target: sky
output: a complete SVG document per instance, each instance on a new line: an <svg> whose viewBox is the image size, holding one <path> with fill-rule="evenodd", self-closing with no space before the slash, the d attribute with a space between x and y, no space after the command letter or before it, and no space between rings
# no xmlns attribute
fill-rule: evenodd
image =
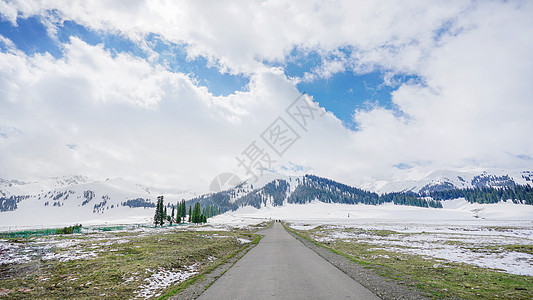
<svg viewBox="0 0 533 300"><path fill-rule="evenodd" d="M80 174L99 180L121 177L149 185L205 191L216 175L229 172L243 178L261 177L262 170L294 175L315 174L357 186L368 182L419 178L435 170L533 169L533 30L533 1L520 1L124 1L0 1L0 178L32 181L50 177Z"/></svg>

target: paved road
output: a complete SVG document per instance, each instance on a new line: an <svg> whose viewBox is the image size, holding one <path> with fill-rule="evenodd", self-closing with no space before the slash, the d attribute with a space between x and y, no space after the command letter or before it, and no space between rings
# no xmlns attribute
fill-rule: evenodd
<svg viewBox="0 0 533 300"><path fill-rule="evenodd" d="M378 299L375 295L335 267L326 261L293 237L277 222L271 227L259 233L266 235L256 247L252 249L198 298L200 299L335 299Z"/></svg>

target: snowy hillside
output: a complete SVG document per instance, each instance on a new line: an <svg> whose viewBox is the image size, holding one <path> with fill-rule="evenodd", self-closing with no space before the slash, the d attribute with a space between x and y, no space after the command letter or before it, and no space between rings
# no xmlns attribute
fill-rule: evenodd
<svg viewBox="0 0 533 300"><path fill-rule="evenodd" d="M23 182L15 180L0 180L0 231L19 226L37 227L57 225L117 223L130 223L149 222L153 215L153 209L157 196L164 195L166 204L172 204L183 199L188 200L186 205L193 205L198 202L204 207L208 205L216 206L222 211L233 211L245 207L253 207L257 209L265 209L296 204L302 207L314 202L335 203L346 205L362 204L371 205L393 205L389 208L401 210L400 206L418 206L422 209L448 207L450 199L464 197L475 203L467 194L448 198L434 198L434 192L476 187L515 187L533 184L533 173L528 171L504 172L466 172L436 171L419 180L393 181L384 183L376 181L359 188L350 186L331 180L311 175L298 176L286 176L269 172L257 182L245 182L235 187L223 191L198 196L191 192L154 189L120 178L95 181L83 176L72 176L48 179L40 182ZM490 195L495 203L504 196ZM508 206L512 209L521 209L517 206ZM530 203L521 201L515 203ZM431 194L432 198L426 197Z"/></svg>
<svg viewBox="0 0 533 300"><path fill-rule="evenodd" d="M472 206L473 212L479 212L488 207L493 208L497 206L482 206L483 209L473 207L485 203L495 203L508 201L510 206L505 206L512 211L525 209L529 211L533 206L523 204L531 204L532 193L531 189L532 175L529 171L492 173L484 172L476 173L437 171L418 181L396 181L381 185L378 193L359 188L346 185L332 180L311 175L285 178L281 177L263 185L253 185L245 183L234 188L216 193L208 194L192 199L189 203L199 203L203 206L212 205L218 206L221 211L232 211L250 208L264 210L295 205L305 212L308 204L317 202L350 205L357 205L362 204L382 207L384 205L389 206L388 210L405 210L405 206L420 207L412 210L425 214L424 210L428 208L447 209L451 203L463 203L466 210ZM479 188L472 192L464 188ZM475 214L468 211L468 215ZM529 213L526 217L533 217ZM276 209L275 211L285 211Z"/></svg>
<svg viewBox="0 0 533 300"><path fill-rule="evenodd" d="M10 227L19 226L59 225L79 223L86 224L95 224L107 222L143 222L152 217L156 196L163 194L169 203L194 196L194 194L186 192L165 193L119 178L98 182L82 176L70 176L68 177L54 178L39 182L28 183L24 182L0 180L0 229L6 229Z"/></svg>
<svg viewBox="0 0 533 300"><path fill-rule="evenodd" d="M445 170L437 170L420 179L402 180L396 180L388 182L380 181L373 181L361 187L379 193L402 192L412 191L416 193L421 192L428 192L445 190L455 188L466 188L497 187L512 186L517 184L524 185L526 184L533 185L533 172L521 170L521 171L496 170L473 172L464 172Z"/></svg>

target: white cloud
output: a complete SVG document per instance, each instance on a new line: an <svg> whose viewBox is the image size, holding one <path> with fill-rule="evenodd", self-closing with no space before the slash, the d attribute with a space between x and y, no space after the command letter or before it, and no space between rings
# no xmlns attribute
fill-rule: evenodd
<svg viewBox="0 0 533 300"><path fill-rule="evenodd" d="M261 60L283 61L286 55L295 47L311 48L323 51L333 51L340 46L350 45L365 55L357 63L359 68L371 65L381 65L388 62L382 60L384 55L407 56L409 52L422 52L433 44L433 37L437 30L471 6L468 2L459 1L455 3L441 2L411 1L405 4L396 1L356 2L350 1L328 2L290 1L248 1L244 0L229 2L173 1L128 1L124 3L113 1L41 1L14 1L13 5L0 8L1 14L12 17L13 6L25 17L53 10L56 15L66 20L70 19L96 30L123 34L137 41L149 33L155 33L172 42L187 44L190 57L201 55L207 57L229 71L251 73L262 67ZM376 62L372 57L379 58Z"/></svg>
<svg viewBox="0 0 533 300"><path fill-rule="evenodd" d="M236 1L231 3L116 1L42 1L0 3L0 15L13 23L17 16L47 15L49 10L64 20L72 20L98 31L124 35L146 47L143 37L152 32L171 42L186 44L189 57L203 55L225 71L245 74L251 78L248 90L217 98L184 74L172 72L154 62L125 54L112 55L99 46L92 46L74 37L65 47L64 58L56 59L49 55L27 56L2 39L10 50L0 54L0 128L12 128L19 132L0 139L0 177L20 178L82 173L98 177L129 176L165 185L207 188L210 179L222 171L238 171L235 159L298 95L294 80L285 77L282 69L266 67L262 62L266 60L284 63L289 52L296 47L325 54L324 64L309 74L309 78L326 77L345 70L364 73L378 68L389 74L405 73L417 75L424 84L404 83L392 95L395 111L375 106L354 113L359 131L349 132L331 113L320 119L280 160L280 165L293 164L311 168L312 172L355 184L374 178L385 179L436 168L489 167L533 168L533 162L519 158L533 156L531 83L533 79L533 43L531 36L533 5L529 2L448 2L427 1L331 2ZM339 54L338 47L348 47L352 50L347 58ZM400 170L394 166L401 164L415 166L415 170Z"/></svg>
<svg viewBox="0 0 533 300"><path fill-rule="evenodd" d="M248 92L238 92L227 97L215 97L204 87L199 87L186 75L171 72L138 58L122 54L114 56L99 45L91 46L74 37L65 46L64 58L56 59L49 54L28 56L20 52L0 54L0 82L7 88L1 89L2 108L0 116L6 136L0 142L1 177L16 178L33 178L82 173L98 178L121 176L147 181L152 184L171 185L197 189L207 188L212 176L225 171L242 172L235 159L253 140L259 139L259 134L299 95L293 84L280 69L265 70L252 76ZM344 131L339 123L337 130ZM19 134L10 134L16 129Z"/></svg>
<svg viewBox="0 0 533 300"><path fill-rule="evenodd" d="M11 3L9 3L2 1L4 2L0 2L0 16L1 16L5 19L13 24L16 24L18 14L18 10L16 6Z"/></svg>

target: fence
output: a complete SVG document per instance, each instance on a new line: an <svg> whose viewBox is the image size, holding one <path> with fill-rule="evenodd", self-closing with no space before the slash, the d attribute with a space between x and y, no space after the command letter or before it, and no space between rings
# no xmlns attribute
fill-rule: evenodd
<svg viewBox="0 0 533 300"><path fill-rule="evenodd" d="M81 233L92 233L101 232L118 231L135 229L140 228L154 228L154 225L142 224L130 224L126 225L100 226L90 226L86 227L78 226L74 226L59 228L34 229L28 230L19 230L3 232L0 232L0 238L21 238L38 237L45 236L62 234ZM179 224L167 225L163 227L172 227L185 225L185 223Z"/></svg>
<svg viewBox="0 0 533 300"><path fill-rule="evenodd" d="M23 238L36 237L53 235L69 233L81 233L81 227L74 226L76 227L55 228L51 229L42 229L26 230L20 231L0 232L0 238ZM66 229L70 228L73 230Z"/></svg>

